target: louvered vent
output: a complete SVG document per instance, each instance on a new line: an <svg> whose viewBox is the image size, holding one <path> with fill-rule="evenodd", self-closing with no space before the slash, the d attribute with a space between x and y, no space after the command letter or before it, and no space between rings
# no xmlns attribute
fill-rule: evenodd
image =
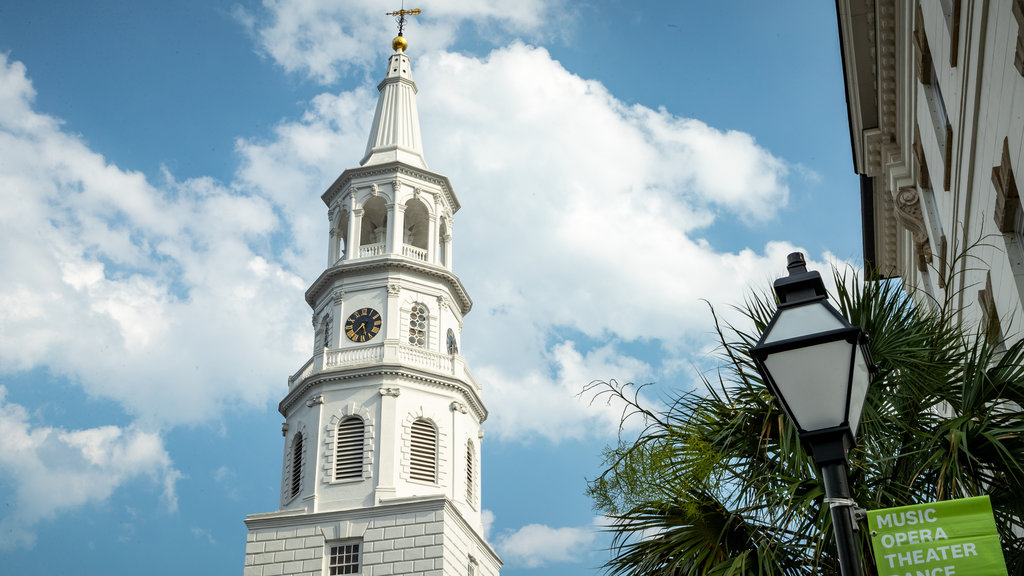
<svg viewBox="0 0 1024 576"><path fill-rule="evenodd" d="M467 502L474 505L474 451L472 441L467 441L466 462L466 468L467 472L466 481L466 494Z"/></svg>
<svg viewBox="0 0 1024 576"><path fill-rule="evenodd" d="M297 495L301 488L301 477L303 454L303 437L301 433L295 436L293 443L292 465L291 476L291 496Z"/></svg>
<svg viewBox="0 0 1024 576"><path fill-rule="evenodd" d="M338 426L336 433L335 474L335 480L361 478L363 473L364 435L364 423L359 417L349 417L342 421Z"/></svg>
<svg viewBox="0 0 1024 576"><path fill-rule="evenodd" d="M411 429L411 462L410 475L412 479L434 483L436 479L437 455L437 432L428 421L420 419L413 422Z"/></svg>

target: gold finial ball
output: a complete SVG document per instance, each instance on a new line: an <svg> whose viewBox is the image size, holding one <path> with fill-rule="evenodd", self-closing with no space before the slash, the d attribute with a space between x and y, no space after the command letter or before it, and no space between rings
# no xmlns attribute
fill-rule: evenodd
<svg viewBox="0 0 1024 576"><path fill-rule="evenodd" d="M407 49L408 45L407 40L403 36L399 35L393 39L392 44L393 49L397 52L403 52Z"/></svg>

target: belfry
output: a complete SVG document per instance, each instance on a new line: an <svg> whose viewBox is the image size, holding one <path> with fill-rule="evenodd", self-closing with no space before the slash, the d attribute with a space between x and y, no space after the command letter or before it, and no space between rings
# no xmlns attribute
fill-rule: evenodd
<svg viewBox="0 0 1024 576"><path fill-rule="evenodd" d="M429 170L424 159L410 61L400 26L382 83L365 154L358 167L346 169L322 195L330 223L326 268L304 294L312 309L313 347L311 358L288 380L288 392L280 403L284 441L279 510L249 515L244 576L363 574L368 575L497 576L502 563L485 539L481 511L481 425L488 415L479 388L459 352L463 320L473 304L451 265L454 216L461 206L447 177ZM404 16L418 11L393 12L404 25Z"/></svg>

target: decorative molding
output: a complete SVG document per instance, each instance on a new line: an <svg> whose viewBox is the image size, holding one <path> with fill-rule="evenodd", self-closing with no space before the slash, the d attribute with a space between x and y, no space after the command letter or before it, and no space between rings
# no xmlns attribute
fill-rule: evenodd
<svg viewBox="0 0 1024 576"><path fill-rule="evenodd" d="M282 432L282 436L286 436L289 429L289 424L286 420L286 422L283 422L281 428Z"/></svg>
<svg viewBox="0 0 1024 576"><path fill-rule="evenodd" d="M332 299L335 304L341 304L343 301L345 293L343 290L336 290L332 295Z"/></svg>
<svg viewBox="0 0 1024 576"><path fill-rule="evenodd" d="M396 283L391 283L387 285L387 291L390 296L395 296L399 294L401 290L401 286Z"/></svg>
<svg viewBox="0 0 1024 576"><path fill-rule="evenodd" d="M458 412L463 414L467 414L468 410L467 406L463 403L456 400L451 403L450 407L453 412Z"/></svg>
<svg viewBox="0 0 1024 576"><path fill-rule="evenodd" d="M323 394L318 394L308 399L305 403L306 407L312 408L313 406L325 404L324 403L325 400Z"/></svg>
<svg viewBox="0 0 1024 576"><path fill-rule="evenodd" d="M927 270L927 265L932 262L932 255L926 226L922 210L920 196L917 187L901 187L894 198L894 206L897 219L904 228L911 232L916 250L918 269L923 272Z"/></svg>
<svg viewBox="0 0 1024 576"><path fill-rule="evenodd" d="M438 295L437 298L438 307L443 310L448 309L449 305L447 298L443 295Z"/></svg>
<svg viewBox="0 0 1024 576"><path fill-rule="evenodd" d="M371 196L376 197L379 195L379 188L377 184L373 183L370 188L371 188Z"/></svg>
<svg viewBox="0 0 1024 576"><path fill-rule="evenodd" d="M397 397L401 394L401 389L397 387L381 387L378 391L381 396L388 396Z"/></svg>
<svg viewBox="0 0 1024 576"><path fill-rule="evenodd" d="M438 187L455 213L461 207L455 196L449 179L442 175L396 161L382 164L352 168L344 171L326 191L320 197L326 203L332 201L336 195L343 191L356 178L376 178L392 176L397 174L420 180L427 184Z"/></svg>

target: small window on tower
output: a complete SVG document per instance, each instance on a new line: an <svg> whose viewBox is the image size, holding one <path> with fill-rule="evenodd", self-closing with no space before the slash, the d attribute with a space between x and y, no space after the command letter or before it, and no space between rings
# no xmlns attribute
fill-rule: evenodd
<svg viewBox="0 0 1024 576"><path fill-rule="evenodd" d="M364 423L360 417L351 416L341 421L338 426L336 432L335 467L335 480L363 478L364 433Z"/></svg>
<svg viewBox="0 0 1024 576"><path fill-rule="evenodd" d="M332 320L330 315L326 315L323 321L323 348L331 348L331 330Z"/></svg>
<svg viewBox="0 0 1024 576"><path fill-rule="evenodd" d="M414 303L410 311L409 318L409 330L408 341L410 345L421 347L427 347L428 322L429 312L426 306L421 303Z"/></svg>
<svg viewBox="0 0 1024 576"><path fill-rule="evenodd" d="M360 573L360 554L361 542L328 543L328 572L329 576Z"/></svg>
<svg viewBox="0 0 1024 576"><path fill-rule="evenodd" d="M467 503L475 507L475 450L472 440L467 440L466 461L466 493Z"/></svg>
<svg viewBox="0 0 1024 576"><path fill-rule="evenodd" d="M295 437L292 444L292 455L291 462L292 466L291 470L290 479L291 484L290 493L291 497L297 496L301 489L301 481L303 457L303 437L302 433L298 433Z"/></svg>
<svg viewBox="0 0 1024 576"><path fill-rule="evenodd" d="M414 421L411 426L410 477L415 480L433 483L437 482L437 430L428 420L420 418Z"/></svg>

